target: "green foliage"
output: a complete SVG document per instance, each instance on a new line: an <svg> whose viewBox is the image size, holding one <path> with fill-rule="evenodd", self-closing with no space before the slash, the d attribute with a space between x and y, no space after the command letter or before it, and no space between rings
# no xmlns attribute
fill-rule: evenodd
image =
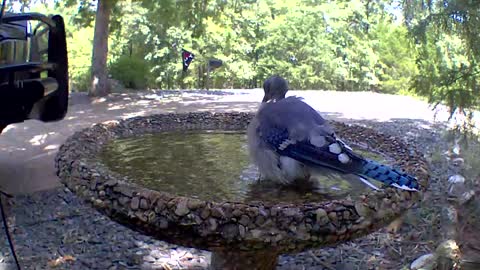
<svg viewBox="0 0 480 270"><path fill-rule="evenodd" d="M72 75L70 75L71 90L73 91L80 92L87 92L90 87L91 83L91 70L92 69L88 68L83 70L83 72L78 70L74 70L77 71Z"/></svg>
<svg viewBox="0 0 480 270"><path fill-rule="evenodd" d="M443 103L450 108L451 116L458 112L468 116L472 109L478 109L480 102L480 65L480 2L468 0L446 0L444 1L431 1L424 5L414 2L405 5L404 10L411 35L418 44L417 64L419 72L414 79L413 89L419 94L427 97L431 103L438 104Z"/></svg>
<svg viewBox="0 0 480 270"><path fill-rule="evenodd" d="M428 37L429 42L422 47L419 56L418 64L419 68L422 72L415 78L414 86L417 92L428 97L430 102L437 104L444 103L450 107L452 115L455 111L466 112L465 109L478 107L478 101L479 87L476 80L480 79L478 66L470 62L467 55L464 42L457 36L447 35L444 39L433 42L436 37Z"/></svg>
<svg viewBox="0 0 480 270"><path fill-rule="evenodd" d="M72 88L73 91L87 91L90 87L91 58L93 37L93 27L78 28L70 23L67 26L67 43L69 62L69 71Z"/></svg>
<svg viewBox="0 0 480 270"><path fill-rule="evenodd" d="M411 79L419 73L415 62L413 45L409 40L406 27L394 27L387 23L382 23L377 26L375 35L378 41L376 47L380 58L375 70L380 82L380 87L384 93L408 93L411 83Z"/></svg>
<svg viewBox="0 0 480 270"><path fill-rule="evenodd" d="M75 8L76 12L71 14L70 21L75 24L84 27L90 27L93 25L94 17L96 9L96 2L89 0L67 0L65 1L56 1L57 7L61 7L71 9ZM109 1L111 0L106 0Z"/></svg>
<svg viewBox="0 0 480 270"><path fill-rule="evenodd" d="M125 87L133 89L144 89L148 86L151 81L148 63L143 59L127 56L121 56L114 62L110 65L109 69L111 74L113 78L119 80Z"/></svg>
<svg viewBox="0 0 480 270"><path fill-rule="evenodd" d="M285 76L295 89L326 89L346 91L375 91L389 93L407 93L412 78L417 76L420 69L415 63L418 51L409 38L407 25L395 19L391 11L392 0L354 0L350 1L300 0L259 0L239 1L193 0L178 1L174 0L152 1L116 0L111 17L109 44L109 59L111 75L121 81L128 87L136 88L153 87L162 89L185 88L205 88L207 80L207 61L213 58L222 60L223 66L210 73L210 88L244 88L259 87L267 76L278 74ZM83 81L88 75L91 58L93 34L92 20L95 9L95 1L83 0L60 1L54 6L50 6L51 11L63 14L67 19L71 80L75 90L89 87ZM192 51L196 56L187 73L182 73L181 48Z"/></svg>

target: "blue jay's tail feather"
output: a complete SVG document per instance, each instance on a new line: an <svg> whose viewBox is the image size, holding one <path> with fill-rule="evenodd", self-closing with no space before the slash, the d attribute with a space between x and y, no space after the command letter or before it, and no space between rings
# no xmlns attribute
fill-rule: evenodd
<svg viewBox="0 0 480 270"><path fill-rule="evenodd" d="M371 178L389 185L402 189L413 191L418 191L419 186L418 185L417 179L412 176L395 169L379 163L375 161L371 160L364 160L364 163L360 170L359 175Z"/></svg>
<svg viewBox="0 0 480 270"><path fill-rule="evenodd" d="M366 178L370 178L403 190L414 191L418 191L419 186L416 178L403 172L379 163L375 161L366 159L361 156L356 154L351 150L345 147L342 148L340 153L333 153L329 146L323 147L316 147L308 143L297 142L284 147L279 147L279 153L287 156L309 165L314 166L326 167L344 173L349 173L357 175L363 179L359 179L372 188L373 184L369 183Z"/></svg>

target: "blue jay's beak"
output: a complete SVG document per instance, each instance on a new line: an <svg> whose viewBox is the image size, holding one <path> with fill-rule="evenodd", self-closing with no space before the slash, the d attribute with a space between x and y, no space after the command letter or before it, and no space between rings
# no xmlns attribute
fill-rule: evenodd
<svg viewBox="0 0 480 270"><path fill-rule="evenodd" d="M266 96L268 95L265 95L262 101L262 103L264 103L268 101L270 99Z"/></svg>

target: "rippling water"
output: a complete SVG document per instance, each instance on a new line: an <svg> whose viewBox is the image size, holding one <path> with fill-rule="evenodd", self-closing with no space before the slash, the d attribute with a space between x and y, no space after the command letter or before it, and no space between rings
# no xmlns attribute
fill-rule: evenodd
<svg viewBox="0 0 480 270"><path fill-rule="evenodd" d="M340 175L330 171L323 171L313 176L317 179L312 183L295 185L295 187L282 187L266 182L257 182L258 172L255 167L249 161L245 134L237 132L213 131L203 131L201 132L170 132L116 140L109 144L101 154L101 158L110 169L125 176L137 184L142 185L150 189L168 192L173 194L198 198L204 200L227 201L246 201L259 200L277 202L294 202L317 201L348 196L354 196L360 194L367 187L352 176ZM356 147L355 150L370 158L385 162L384 156Z"/></svg>

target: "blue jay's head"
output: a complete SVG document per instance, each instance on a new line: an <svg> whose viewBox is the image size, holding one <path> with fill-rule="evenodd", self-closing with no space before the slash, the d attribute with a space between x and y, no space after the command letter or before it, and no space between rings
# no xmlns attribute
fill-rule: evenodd
<svg viewBox="0 0 480 270"><path fill-rule="evenodd" d="M262 102L275 101L285 98L285 96L288 90L288 82L283 78L279 76L275 75L270 77L266 80L265 81L263 85L265 95L262 101Z"/></svg>

